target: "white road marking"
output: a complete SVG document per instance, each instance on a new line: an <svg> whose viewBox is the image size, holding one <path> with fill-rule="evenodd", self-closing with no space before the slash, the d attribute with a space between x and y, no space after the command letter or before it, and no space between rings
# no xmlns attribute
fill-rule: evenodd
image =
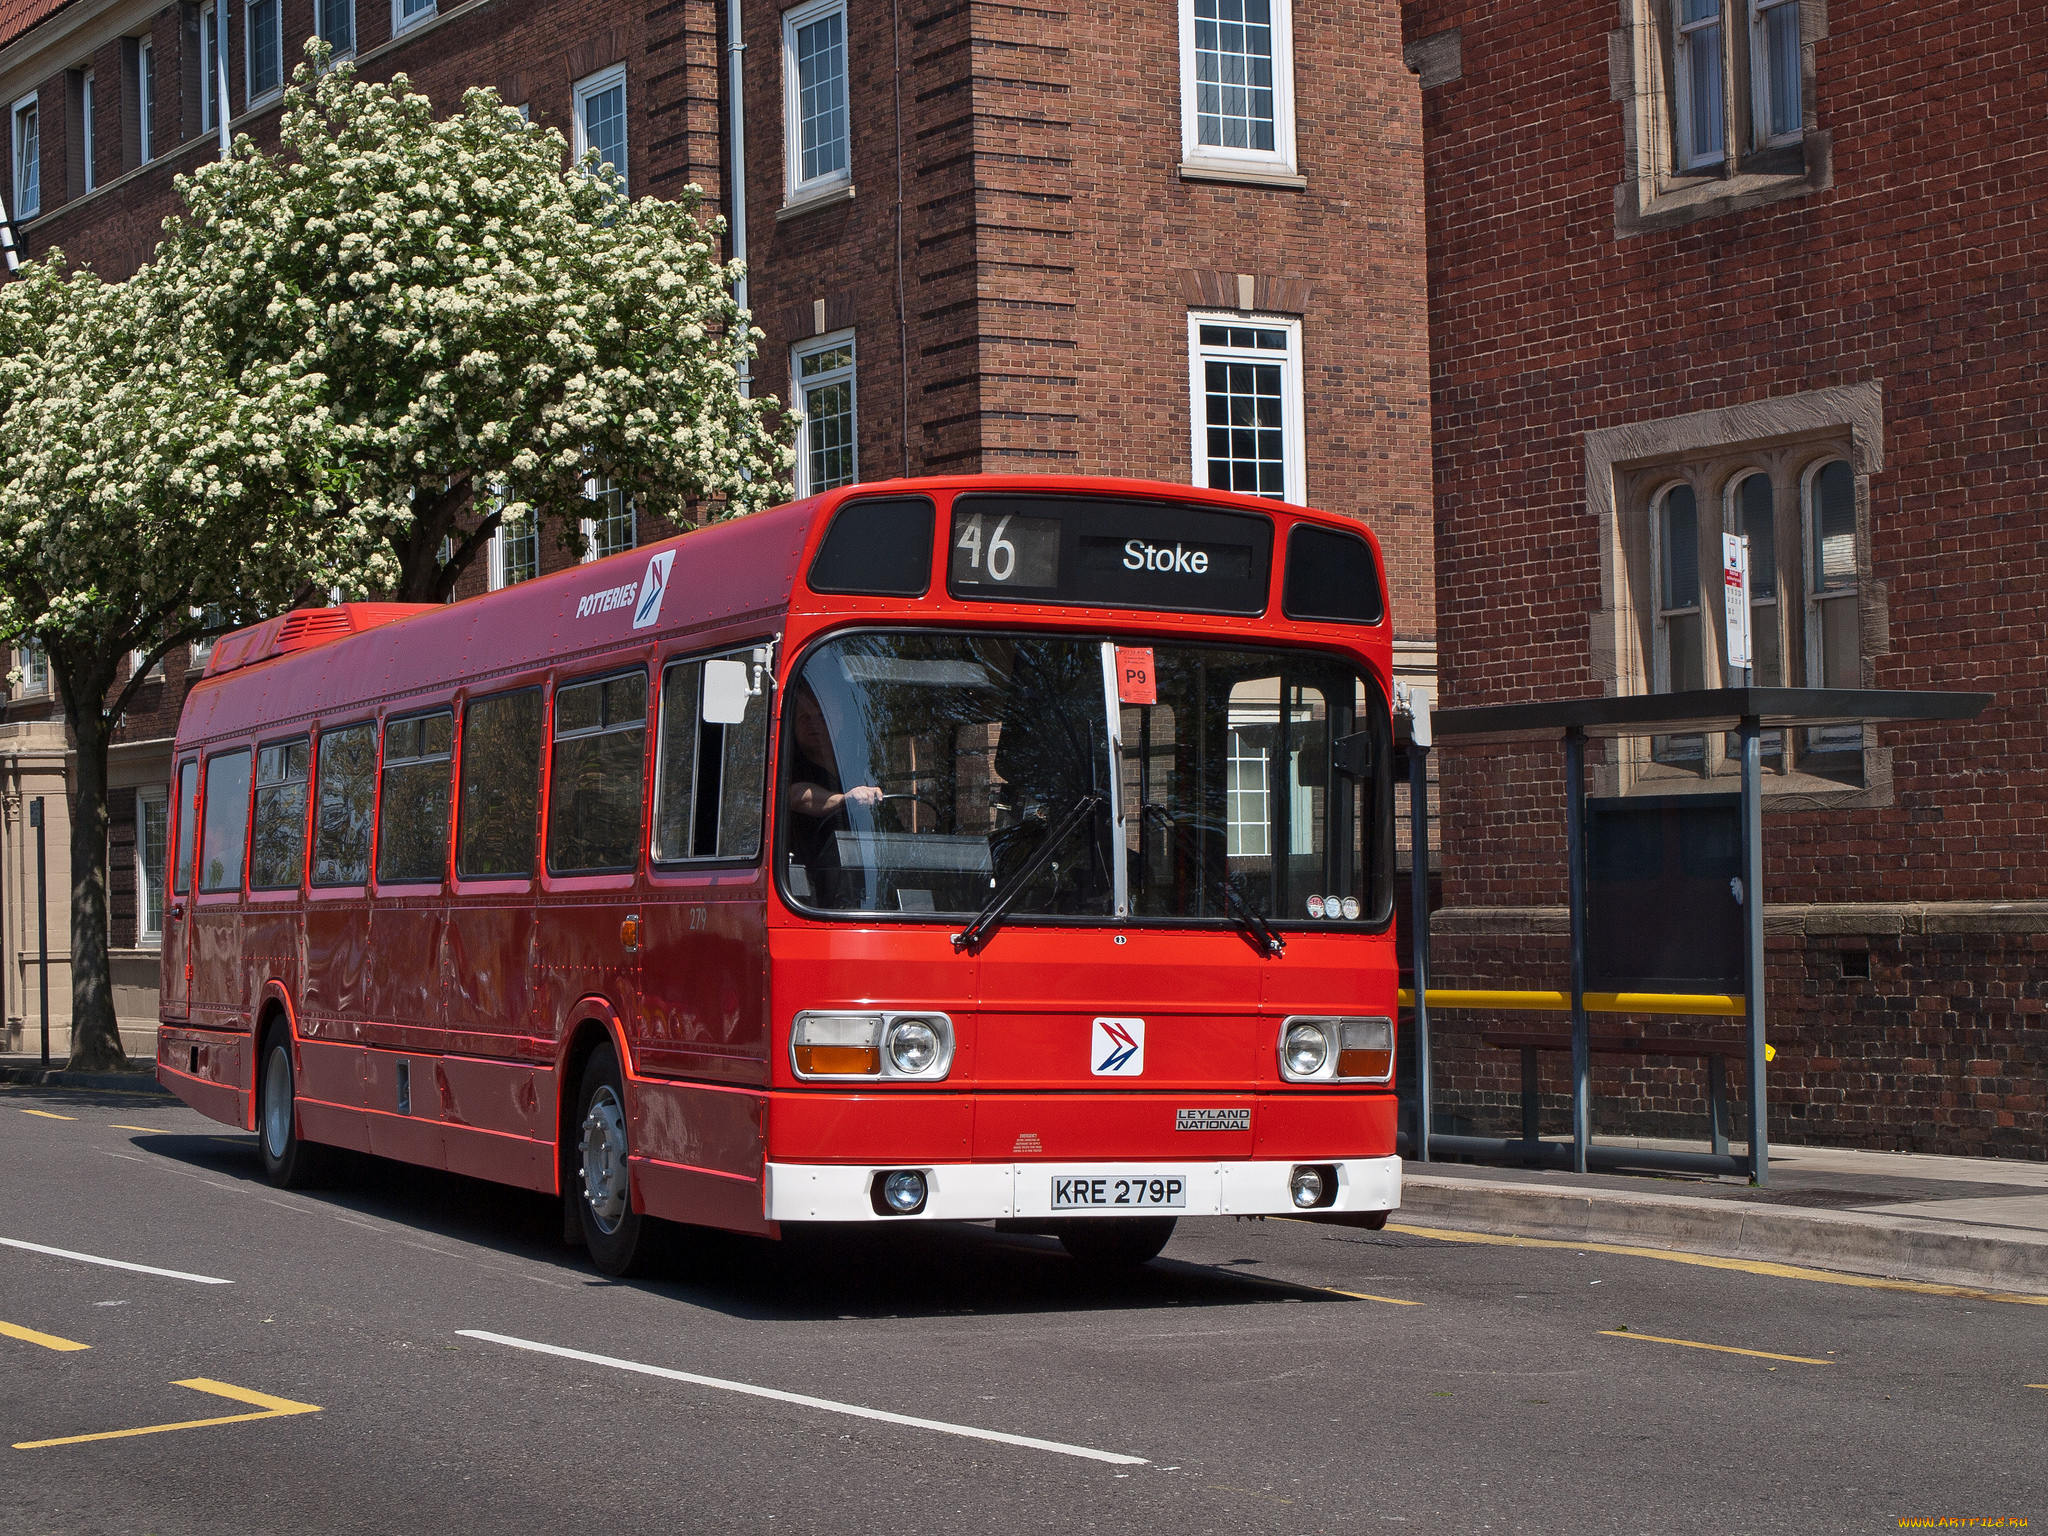
<svg viewBox="0 0 2048 1536"><path fill-rule="evenodd" d="M214 1285L233 1284L232 1280L146 1265L56 1248L10 1238L0 1237L0 1244L21 1250L133 1272Z"/></svg>
<svg viewBox="0 0 2048 1536"><path fill-rule="evenodd" d="M479 1330L457 1330L461 1336L582 1362L871 1420L1078 1457L1116 1465L1147 1465L1144 1458L1047 1440L889 1412L746 1383L716 1378Z"/></svg>

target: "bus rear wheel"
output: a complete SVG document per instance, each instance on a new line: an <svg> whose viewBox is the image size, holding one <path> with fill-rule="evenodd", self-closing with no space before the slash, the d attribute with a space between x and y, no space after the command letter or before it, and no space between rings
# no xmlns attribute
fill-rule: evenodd
<svg viewBox="0 0 2048 1536"><path fill-rule="evenodd" d="M1176 1218L1128 1217L1079 1220L1063 1225L1058 1234L1061 1243L1075 1260L1097 1267L1135 1267L1149 1262L1163 1250L1175 1230Z"/></svg>
<svg viewBox="0 0 2048 1536"><path fill-rule="evenodd" d="M575 1202L584 1241L597 1269L621 1277L639 1272L645 1265L651 1245L648 1220L631 1206L628 1128L624 1107L623 1081L615 1051L608 1042L598 1047L586 1062L576 1098L574 1165L579 1183Z"/></svg>
<svg viewBox="0 0 2048 1536"><path fill-rule="evenodd" d="M273 1027L265 1039L258 1076L257 1126L262 1167L269 1182L279 1188L303 1188L315 1182L323 1166L325 1149L300 1137L296 1121L295 1071L292 1059L290 1028L280 1023Z"/></svg>

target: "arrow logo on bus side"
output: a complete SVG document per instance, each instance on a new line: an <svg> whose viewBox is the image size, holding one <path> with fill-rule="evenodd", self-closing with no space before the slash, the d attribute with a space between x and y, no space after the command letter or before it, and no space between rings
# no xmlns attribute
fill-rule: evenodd
<svg viewBox="0 0 2048 1536"><path fill-rule="evenodd" d="M640 592L631 627L635 630L647 628L658 622L670 572L676 552L671 549L654 554L650 559L640 585Z"/></svg>

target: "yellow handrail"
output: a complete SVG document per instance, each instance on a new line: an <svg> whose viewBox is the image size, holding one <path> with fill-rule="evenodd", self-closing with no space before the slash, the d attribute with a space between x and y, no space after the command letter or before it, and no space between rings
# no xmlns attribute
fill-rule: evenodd
<svg viewBox="0 0 2048 1536"><path fill-rule="evenodd" d="M1743 1017L1745 1002L1743 995L1587 992L1584 996L1587 1011L1602 1013ZM1558 991L1429 989L1425 996L1430 1009L1466 1009L1548 1011L1569 1011L1570 994ZM1415 1005L1412 989L1401 989L1398 994L1399 1003L1407 1008Z"/></svg>

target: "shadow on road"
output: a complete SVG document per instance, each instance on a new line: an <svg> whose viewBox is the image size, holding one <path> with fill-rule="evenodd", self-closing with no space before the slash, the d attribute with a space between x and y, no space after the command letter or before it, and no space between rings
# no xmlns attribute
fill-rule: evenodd
<svg viewBox="0 0 2048 1536"><path fill-rule="evenodd" d="M1138 1269L1107 1270L1076 1263L1053 1238L998 1231L987 1225L932 1223L787 1226L781 1241L664 1223L649 1274L621 1282L593 1271L581 1251L562 1242L559 1202L551 1196L357 1153L337 1153L329 1176L305 1198L425 1234L581 1274L591 1286L625 1285L737 1317L763 1321L1040 1313L1339 1301L1330 1293L1244 1273L1240 1268L1188 1262L1168 1254ZM254 1134L138 1134L132 1144L141 1152L254 1186L264 1185Z"/></svg>

